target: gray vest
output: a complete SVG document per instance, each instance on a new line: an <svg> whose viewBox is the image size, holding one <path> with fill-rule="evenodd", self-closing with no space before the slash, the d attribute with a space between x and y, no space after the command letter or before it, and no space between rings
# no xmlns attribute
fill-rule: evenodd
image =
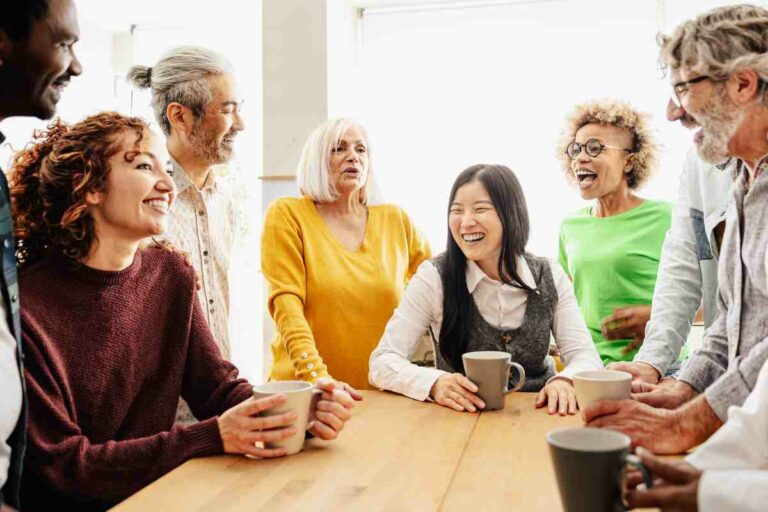
<svg viewBox="0 0 768 512"><path fill-rule="evenodd" d="M495 328L485 320L472 299L470 316L471 328L467 351L504 351L511 354L511 360L523 366L526 374L526 382L520 391L539 391L556 372L553 359L548 356L550 337L558 296L549 263L545 258L525 254L524 258L528 265L534 278L537 292L529 293L523 322L518 328L507 330ZM438 344L439 333L432 333L436 356L435 363L437 368L452 373L456 371L441 353ZM442 254L431 260L442 277L446 256ZM518 377L513 374L509 376L512 383L517 381Z"/></svg>

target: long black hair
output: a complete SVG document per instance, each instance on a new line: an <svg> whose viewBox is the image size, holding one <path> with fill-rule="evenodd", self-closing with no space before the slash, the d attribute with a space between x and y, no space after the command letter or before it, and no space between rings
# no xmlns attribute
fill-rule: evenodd
<svg viewBox="0 0 768 512"><path fill-rule="evenodd" d="M533 293L534 289L524 283L517 272L517 258L524 254L529 235L529 220L527 206L521 186L513 172L505 166L480 164L469 167L459 174L452 187L448 203L448 216L458 189L464 185L478 180L486 190L500 220L502 227L501 251L498 262L499 275L504 283ZM444 264L441 270L443 289L443 319L439 337L440 352L456 371L464 371L462 356L466 351L470 335L470 316L473 300L467 288L466 277L467 259L454 239L449 228Z"/></svg>

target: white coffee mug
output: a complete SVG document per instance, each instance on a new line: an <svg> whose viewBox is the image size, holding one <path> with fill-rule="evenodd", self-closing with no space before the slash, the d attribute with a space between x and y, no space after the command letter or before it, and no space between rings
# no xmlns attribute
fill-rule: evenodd
<svg viewBox="0 0 768 512"><path fill-rule="evenodd" d="M287 398L286 402L262 412L261 416L272 416L287 413L292 411L297 414L297 418L290 424L296 429L296 433L289 437L278 441L264 443L266 448L286 448L288 455L297 453L302 449L305 439L305 434L310 421L314 419L314 414L316 406L322 391L315 388L313 384L302 381L272 381L267 383L253 386L253 396L257 399L268 397L277 394L285 394Z"/></svg>
<svg viewBox="0 0 768 512"><path fill-rule="evenodd" d="M578 372L573 375L573 381L576 393L576 396L580 409L584 410L596 401L603 400L617 400L630 398L631 389L632 375L626 372L609 370L595 370L593 371L584 371Z"/></svg>

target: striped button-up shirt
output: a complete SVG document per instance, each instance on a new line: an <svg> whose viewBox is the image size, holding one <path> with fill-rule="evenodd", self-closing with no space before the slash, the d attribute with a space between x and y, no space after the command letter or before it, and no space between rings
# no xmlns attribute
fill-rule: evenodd
<svg viewBox="0 0 768 512"><path fill-rule="evenodd" d="M202 287L197 293L207 318L212 333L225 359L231 359L231 352L229 338L229 275L230 259L239 223L233 192L227 184L210 172L202 188L199 191L178 163L173 161L173 176L177 189L177 196L170 213L167 240L189 253L195 267L201 275Z"/></svg>

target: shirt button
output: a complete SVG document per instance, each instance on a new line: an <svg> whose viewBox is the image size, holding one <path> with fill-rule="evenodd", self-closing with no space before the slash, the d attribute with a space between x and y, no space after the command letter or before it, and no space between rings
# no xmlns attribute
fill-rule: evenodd
<svg viewBox="0 0 768 512"><path fill-rule="evenodd" d="M312 371L310 374L312 378L318 377L316 376L318 375L316 371Z"/></svg>
<svg viewBox="0 0 768 512"><path fill-rule="evenodd" d="M301 356L302 359L307 359L308 355L307 353L302 353Z"/></svg>
<svg viewBox="0 0 768 512"><path fill-rule="evenodd" d="M208 265L209 261L207 258L203 260L203 263L206 265Z"/></svg>
<svg viewBox="0 0 768 512"><path fill-rule="evenodd" d="M11 301L14 303L16 303L18 299L18 295L17 294L13 294L11 298Z"/></svg>
<svg viewBox="0 0 768 512"><path fill-rule="evenodd" d="M9 248L11 244L9 238L3 238L3 245L5 248Z"/></svg>
<svg viewBox="0 0 768 512"><path fill-rule="evenodd" d="M214 304L214 300L213 299L209 299L209 304L213 305Z"/></svg>
<svg viewBox="0 0 768 512"><path fill-rule="evenodd" d="M201 210L198 211L198 212L200 216L204 216L205 215L205 211L201 209Z"/></svg>
<svg viewBox="0 0 768 512"><path fill-rule="evenodd" d="M215 309L214 308L210 308L210 313L213 314L215 313Z"/></svg>
<svg viewBox="0 0 768 512"><path fill-rule="evenodd" d="M204 251L203 252L203 256L207 257L208 255L208 251L206 250Z"/></svg>
<svg viewBox="0 0 768 512"><path fill-rule="evenodd" d="M307 369L312 369L314 367L313 363L308 363L307 365Z"/></svg>

